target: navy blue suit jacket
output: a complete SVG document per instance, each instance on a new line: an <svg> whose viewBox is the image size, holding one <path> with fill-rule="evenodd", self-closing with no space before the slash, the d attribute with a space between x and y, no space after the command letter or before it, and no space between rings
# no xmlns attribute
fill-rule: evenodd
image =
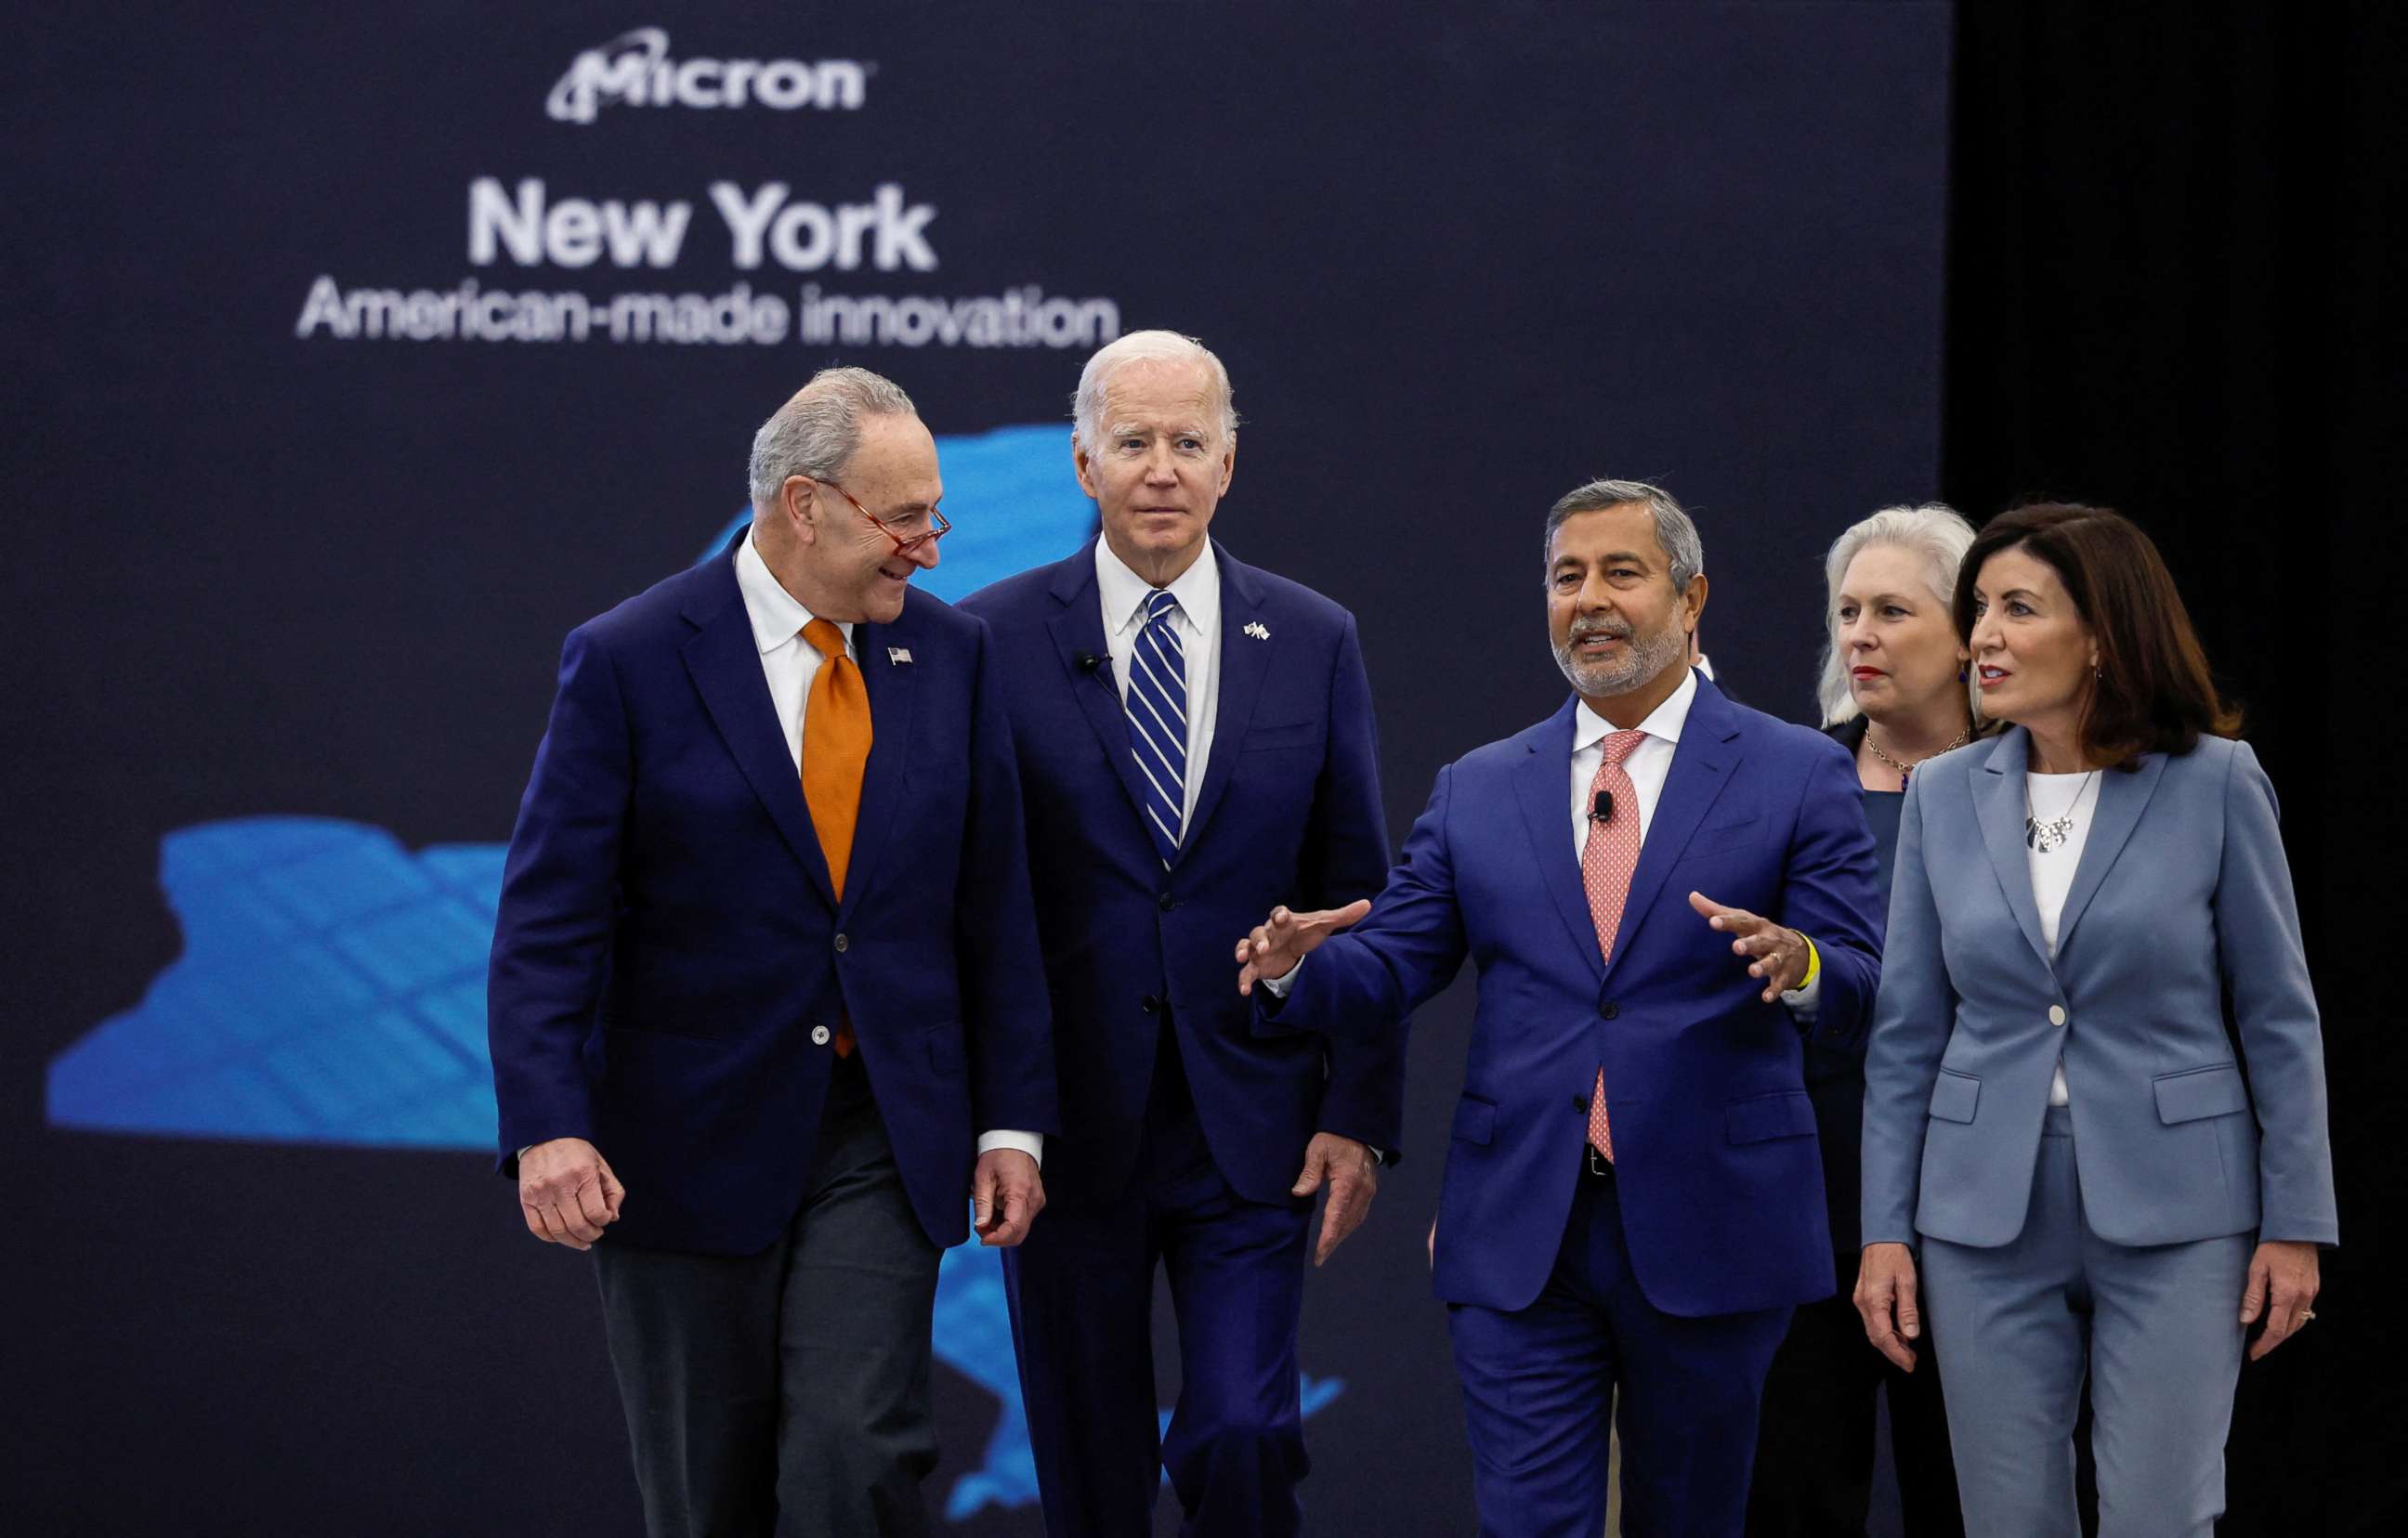
<svg viewBox="0 0 2408 1538"><path fill-rule="evenodd" d="M850 1019L915 1214L938 1245L962 1242L978 1130L1054 1130L1055 1104L1049 1026L1029 902L1017 771L987 627L913 590L896 623L854 627L874 730L844 899L838 904L773 708L731 551L661 583L571 633L564 648L558 691L509 847L491 960L488 1021L506 1175L519 1147L567 1135L592 1140L628 1189L607 1242L724 1254L756 1253L781 1232L805 1190L834 1055L812 1032Z"/></svg>
<svg viewBox="0 0 2408 1538"><path fill-rule="evenodd" d="M1020 763L1039 929L1052 999L1066 1134L1046 1162L1050 1199L1109 1198L1124 1189L1140 1139L1165 1000L1169 1004L1200 1125L1224 1177L1252 1202L1285 1202L1312 1132L1326 1130L1395 1151L1401 1119L1401 1039L1333 1047L1315 1038L1258 1039L1235 985L1234 945L1276 904L1312 910L1376 892L1388 858L1370 698L1352 616L1312 591L1236 561L1215 544L1221 584L1221 653L1215 737L1178 862L1167 872L1145 829L1125 713L1108 661L1091 542L1073 557L991 585L960 605L992 625Z"/></svg>
<svg viewBox="0 0 2408 1538"><path fill-rule="evenodd" d="M1692 890L1804 932L1817 944L1822 966L1817 1036L1860 1047L1878 980L1881 918L1873 853L1847 753L1823 735L1730 703L1702 676L1637 864L1614 960L1603 961L1570 837L1568 788L1576 700L1525 733L1479 748L1444 769L1370 915L1307 958L1283 1004L1260 989L1267 1028L1396 1033L1395 1020L1448 984L1467 958L1478 963L1478 1004L1438 1218L1434 1285L1440 1299L1514 1312L1535 1301L1555 1265L1579 1175L1591 1083L1602 1064L1612 1127L1620 1211L1635 1276L1650 1303L1670 1315L1698 1317L1789 1305L1828 1296L1835 1285L1814 1128L1797 1026L1685 900Z"/></svg>

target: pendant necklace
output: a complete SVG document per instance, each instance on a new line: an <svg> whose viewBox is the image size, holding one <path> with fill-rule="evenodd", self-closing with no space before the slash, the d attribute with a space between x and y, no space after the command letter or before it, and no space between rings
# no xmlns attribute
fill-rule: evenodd
<svg viewBox="0 0 2408 1538"><path fill-rule="evenodd" d="M2027 781L2027 817L2025 824L2025 835L2028 846L2038 853L2048 854L2064 846L2073 831L2080 801L2097 776L2098 770L2086 773L2061 817L2046 819L2039 819L2032 807L2030 787Z"/></svg>
<svg viewBox="0 0 2408 1538"><path fill-rule="evenodd" d="M1932 758L1965 745L1971 740L1971 729L1970 725L1943 748L1911 763L1901 762L1884 750L1874 736L1869 720L1864 741L1866 746L1877 759L1899 775L1901 791L1907 789L1913 769Z"/></svg>

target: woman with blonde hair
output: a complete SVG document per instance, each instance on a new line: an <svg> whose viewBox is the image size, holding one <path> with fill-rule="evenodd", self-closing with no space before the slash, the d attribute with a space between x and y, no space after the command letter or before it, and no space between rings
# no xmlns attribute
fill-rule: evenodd
<svg viewBox="0 0 2408 1538"><path fill-rule="evenodd" d="M1950 606L1959 562L1974 536L1971 524L1944 505L1887 507L1852 525L1832 544L1826 558L1827 636L1819 691L1822 725L1854 753L1887 892L1905 787L1916 765L1979 735L1981 722ZM1747 1526L1752 1538L1865 1533L1870 1502L1878 1400L1885 1389L1905 1531L1920 1535L1962 1532L1938 1375L1928 1360L1906 1371L1866 1349L1862 1323L1844 1290L1797 1311L1766 1386ZM1805 1073L1818 1124L1837 1275L1852 1279L1858 1267L1859 1124L1864 1090L1862 1054L1822 1045L1811 1029L1806 1034Z"/></svg>

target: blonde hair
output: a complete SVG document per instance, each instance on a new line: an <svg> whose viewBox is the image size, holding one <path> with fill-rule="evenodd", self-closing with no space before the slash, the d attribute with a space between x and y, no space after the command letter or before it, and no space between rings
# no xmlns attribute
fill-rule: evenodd
<svg viewBox="0 0 2408 1538"><path fill-rule="evenodd" d="M1938 503L1885 507L1852 525L1832 543L1825 559L1827 579L1826 640L1822 652L1818 702L1825 727L1853 719L1861 713L1854 700L1838 642L1840 597L1849 563L1865 548L1879 546L1898 548L1923 558L1929 591L1944 610L1952 602L1959 566L1975 535L1971 524L1950 506ZM1967 701L1977 729L1984 723L1978 684L1969 676L1966 682Z"/></svg>

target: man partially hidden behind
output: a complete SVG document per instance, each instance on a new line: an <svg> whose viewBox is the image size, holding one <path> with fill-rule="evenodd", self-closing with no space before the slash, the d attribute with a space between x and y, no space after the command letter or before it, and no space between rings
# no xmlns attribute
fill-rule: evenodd
<svg viewBox="0 0 2408 1538"><path fill-rule="evenodd" d="M1039 1137L1054 1127L1055 1075L1030 901L1017 769L988 627L908 586L939 560L940 479L933 439L900 388L850 367L822 372L759 429L750 461L754 522L726 551L593 619L566 638L553 708L509 848L491 964L488 1009L504 1174L516 1174L526 1225L539 1238L593 1252L651 1534L915 1534L927 1531L920 1484L938 1458L929 1407L931 1312L941 1248L963 1241L968 1206L987 1245L1017 1245L1043 1203Z"/></svg>
<svg viewBox="0 0 2408 1538"><path fill-rule="evenodd" d="M1818 1041L1861 1046L1878 975L1876 862L1847 752L1827 737L1734 705L1687 663L1707 586L1697 529L1670 495L1642 482L1598 480L1563 496L1547 517L1545 577L1551 640L1576 694L1547 720L1446 767L1376 903L1304 915L1280 909L1237 946L1241 992L1263 982L1265 1030L1313 1029L1345 1039L1394 1039L1403 1017L1477 957L1480 993L1434 1237L1434 1288L1446 1303L1467 1410L1483 1533L1595 1537L1607 1508L1608 1403L1618 1405L1625 1531L1654 1535L1741 1533L1762 1386L1794 1305L1827 1296L1834 1286L1813 1119L1792 1005L1813 1005Z"/></svg>
<svg viewBox="0 0 2408 1538"><path fill-rule="evenodd" d="M1088 360L1077 391L1072 467L1101 513L1101 536L1065 560L991 586L961 605L993 625L1021 762L1039 933L1052 992L1064 1116L1046 1164L1054 1203L1031 1241L1003 1260L1046 1524L1055 1538L1146 1534L1165 1466L1193 1534L1294 1533L1305 1460L1297 1339L1313 1192L1328 1188L1316 1259L1325 1260L1362 1218L1377 1186L1375 1146L1394 1149L1401 1109L1400 1041L1329 1049L1318 1038L1259 1039L1227 981L1228 939L1273 904L1330 905L1375 891L1387 861L1369 695L1352 617L1321 595L1233 559L1207 532L1233 474L1236 427L1228 377L1213 353L1170 332L1121 337ZM1178 1317L1182 1387L1166 1436L1158 1435L1150 1326L1155 1268L1167 1270Z"/></svg>

